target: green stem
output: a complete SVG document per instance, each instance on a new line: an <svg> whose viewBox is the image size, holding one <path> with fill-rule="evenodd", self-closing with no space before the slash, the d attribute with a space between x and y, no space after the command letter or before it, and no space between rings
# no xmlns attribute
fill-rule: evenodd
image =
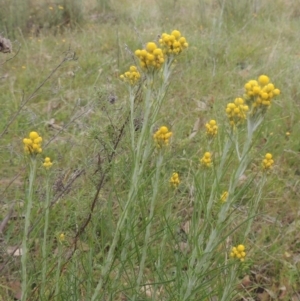
<svg viewBox="0 0 300 301"><path fill-rule="evenodd" d="M28 247L27 242L28 244L28 236L30 224L30 220L32 208L33 200L33 188L35 179L36 171L36 166L37 162L35 156L31 156L30 159L30 167L29 182L29 186L27 196L25 202L25 206L26 210L25 215L25 221L23 237L22 244L22 255L21 259L22 275L22 294L21 301L26 301L27 297L28 280L27 277L28 276L27 269L27 263Z"/></svg>
<svg viewBox="0 0 300 301"><path fill-rule="evenodd" d="M142 252L142 257L140 261L138 277L136 283L136 289L138 292L138 289L142 280L147 252L147 251L149 247L149 241L152 223L152 222L154 215L155 202L157 197L160 180L160 174L161 168L163 161L163 155L161 150L157 159L156 166L156 171L153 186L153 193L151 201L149 219L149 221L147 225L146 230L143 247ZM136 295L135 294L132 300L134 301L136 297Z"/></svg>
<svg viewBox="0 0 300 301"><path fill-rule="evenodd" d="M61 270L62 256L62 246L61 242L58 242L58 260L56 273L56 277L55 294L55 299L56 299L59 293L60 289L60 280L59 282Z"/></svg>
<svg viewBox="0 0 300 301"><path fill-rule="evenodd" d="M135 111L134 107L135 95L133 92L132 87L129 88L129 92L130 110L130 127L131 145L133 153L133 156L135 156L134 148L135 144L135 127L134 123Z"/></svg>
<svg viewBox="0 0 300 301"><path fill-rule="evenodd" d="M50 191L49 178L49 174L47 171L46 188L46 200L44 205L45 213L44 229L44 233L42 249L43 264L42 267L42 277L41 292L41 296L44 296L46 280L47 262L47 238L49 223L50 202Z"/></svg>
<svg viewBox="0 0 300 301"><path fill-rule="evenodd" d="M267 178L265 172L261 181L260 181L258 185L259 185L257 193L253 194L256 196L248 213L248 217L251 217L248 221L244 236L247 237L250 232L252 224L254 219L254 215L257 211L260 201L262 197L263 188L266 182Z"/></svg>

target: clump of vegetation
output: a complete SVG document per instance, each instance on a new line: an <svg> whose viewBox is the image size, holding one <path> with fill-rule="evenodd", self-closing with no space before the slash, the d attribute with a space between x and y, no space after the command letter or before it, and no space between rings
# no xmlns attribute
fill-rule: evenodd
<svg viewBox="0 0 300 301"><path fill-rule="evenodd" d="M265 3L253 7L253 15L249 16L249 3L239 5L248 9L235 21L230 18L231 10L227 2L199 4L192 2L183 7L176 3L174 11L166 1L141 9L128 2L122 12L116 3L111 2L106 21L100 27L95 23L88 23L78 31L44 31L36 35L23 36L21 45L2 38L0 89L3 100L0 136L3 159L0 172L2 190L0 224L2 260L0 294L7 300L210 300L281 299L295 299L299 290L297 263L298 248L296 215L288 212L281 199L286 199L290 206L297 206L297 142L292 138L297 125L297 105L293 100L297 92L297 80L286 80L286 73L290 73L296 64L288 64L276 49L285 43L278 38L276 46L265 47L256 36L263 29L272 46L274 26L269 33L266 21L277 23ZM200 14L192 18L199 8L214 17L211 21ZM57 12L62 13L67 9L66 3L57 3ZM137 25L146 31L132 35L132 28ZM54 10L54 3L44 3L49 13ZM63 51L63 57L54 68L53 63ZM163 32L160 27L183 29ZM151 42L136 43L147 35ZM153 21L151 29L144 27L148 19ZM156 17L161 9L164 18ZM230 36L224 34L230 28ZM282 9L278 0L277 9ZM186 9L191 17L186 18Z"/></svg>

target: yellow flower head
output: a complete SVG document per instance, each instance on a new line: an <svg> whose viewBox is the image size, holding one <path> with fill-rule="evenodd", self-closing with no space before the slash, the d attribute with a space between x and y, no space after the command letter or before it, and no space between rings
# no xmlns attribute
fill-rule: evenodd
<svg viewBox="0 0 300 301"><path fill-rule="evenodd" d="M175 188L177 188L179 186L180 182L179 176L178 173L174 172L172 175L172 177L170 179L170 184Z"/></svg>
<svg viewBox="0 0 300 301"><path fill-rule="evenodd" d="M265 157L262 162L262 166L263 170L267 171L268 170L272 169L274 162L272 155L273 154L267 153L265 156Z"/></svg>
<svg viewBox="0 0 300 301"><path fill-rule="evenodd" d="M58 236L58 240L61 244L64 240L65 242L65 234L64 233L60 233Z"/></svg>
<svg viewBox="0 0 300 301"><path fill-rule="evenodd" d="M43 166L47 169L48 169L54 164L50 161L52 160L48 157L47 156L44 160Z"/></svg>
<svg viewBox="0 0 300 301"><path fill-rule="evenodd" d="M271 102L274 97L280 95L280 90L275 87L273 83L271 83L269 77L265 75L260 75L258 80L251 80L246 83L244 87L245 91L245 95L244 96L251 109L252 114L260 113L265 113L267 109L271 106Z"/></svg>
<svg viewBox="0 0 300 301"><path fill-rule="evenodd" d="M156 144L157 148L163 148L161 147L166 146L169 144L169 140L172 135L172 131L171 133L166 126L163 126L158 129L153 136L154 140Z"/></svg>
<svg viewBox="0 0 300 301"><path fill-rule="evenodd" d="M216 121L214 120L210 120L209 122L205 124L206 129L206 133L208 137L212 138L217 135L218 131L218 127Z"/></svg>
<svg viewBox="0 0 300 301"><path fill-rule="evenodd" d="M141 50L139 49L135 51L135 55L139 58L141 68L149 71L156 70L160 69L160 68L164 62L165 61L164 56L162 49L157 47L156 43L152 42L150 42L146 44L146 49Z"/></svg>
<svg viewBox="0 0 300 301"><path fill-rule="evenodd" d="M136 66L130 66L129 71L125 72L124 74L120 75L120 78L126 82L127 82L131 85L134 85L140 80L141 76Z"/></svg>
<svg viewBox="0 0 300 301"><path fill-rule="evenodd" d="M200 159L200 162L202 166L207 167L211 167L212 161L211 157L211 153L209 152L205 152L204 156Z"/></svg>
<svg viewBox="0 0 300 301"><path fill-rule="evenodd" d="M225 203L227 200L229 194L228 191L224 191L221 195L220 200L222 203Z"/></svg>
<svg viewBox="0 0 300 301"><path fill-rule="evenodd" d="M177 55L181 53L182 51L188 47L188 44L185 38L186 37L181 36L181 32L177 30L173 30L171 34L164 33L162 34L160 40L159 38L159 42L163 50L166 55Z"/></svg>
<svg viewBox="0 0 300 301"><path fill-rule="evenodd" d="M247 105L244 104L244 99L242 98L236 98L233 103L228 103L225 112L226 110L227 116L228 116L230 125L233 127L243 122L246 118L246 114L249 109Z"/></svg>
<svg viewBox="0 0 300 301"><path fill-rule="evenodd" d="M246 254L245 250L245 246L241 244L237 246L232 248L230 255L232 258L236 258L240 260L242 263L245 259Z"/></svg>
<svg viewBox="0 0 300 301"><path fill-rule="evenodd" d="M42 142L42 138L38 133L33 131L29 133L29 138L24 138L23 141L24 147L25 154L36 155L42 152L41 144Z"/></svg>

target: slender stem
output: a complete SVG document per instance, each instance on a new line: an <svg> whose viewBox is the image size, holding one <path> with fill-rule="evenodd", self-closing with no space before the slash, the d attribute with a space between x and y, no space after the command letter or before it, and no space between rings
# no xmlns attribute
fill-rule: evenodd
<svg viewBox="0 0 300 301"><path fill-rule="evenodd" d="M23 238L22 243L22 255L21 259L22 273L22 294L21 301L26 301L27 297L28 280L27 277L28 276L27 269L27 263L28 247L27 242L28 244L28 235L30 224L30 220L33 202L33 188L36 172L36 166L37 162L35 156L31 156L30 159L30 165L29 182L29 186L26 200L25 201L25 206L26 210L25 215L25 221Z"/></svg>
<svg viewBox="0 0 300 301"><path fill-rule="evenodd" d="M134 119L135 115L134 114L135 110L134 107L135 95L132 90L132 87L130 87L129 90L130 109L130 127L131 145L133 153L133 157L135 154L134 150L135 142L135 130Z"/></svg>
<svg viewBox="0 0 300 301"><path fill-rule="evenodd" d="M136 283L136 289L138 290L139 287L142 280L144 269L147 252L149 245L150 232L151 230L152 222L154 214L155 202L157 197L159 184L160 182L160 174L161 168L163 161L163 156L162 151L160 151L156 164L156 169L155 176L153 182L153 193L151 201L149 218L149 222L146 228L146 230L143 247L142 252L142 257L140 261L138 277ZM136 297L136 295L135 294L132 300L134 301Z"/></svg>
<svg viewBox="0 0 300 301"><path fill-rule="evenodd" d="M41 292L41 296L44 296L45 287L46 281L47 261L47 238L49 223L50 202L50 187L49 183L50 177L49 179L49 174L47 171L46 188L46 200L44 205L45 211L44 231L43 243L42 248L42 255L43 259L42 272L42 277Z"/></svg>
<svg viewBox="0 0 300 301"><path fill-rule="evenodd" d="M56 274L56 278L55 293L55 297L56 299L58 295L60 290L60 283L59 278L60 280L60 274L62 259L62 245L60 241L58 244L58 260Z"/></svg>

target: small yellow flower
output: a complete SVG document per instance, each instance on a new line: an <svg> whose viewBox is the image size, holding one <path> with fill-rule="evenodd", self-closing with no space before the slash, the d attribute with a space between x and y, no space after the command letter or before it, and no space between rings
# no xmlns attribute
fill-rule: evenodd
<svg viewBox="0 0 300 301"><path fill-rule="evenodd" d="M212 161L211 157L211 153L209 152L205 152L204 156L200 159L200 162L202 166L207 167L211 167Z"/></svg>
<svg viewBox="0 0 300 301"><path fill-rule="evenodd" d="M154 42L150 42L146 45L146 49L149 53L153 53L153 52L157 47L157 46Z"/></svg>
<svg viewBox="0 0 300 301"><path fill-rule="evenodd" d="M29 137L30 138L25 138L23 139L24 149L26 154L35 155L42 152L41 144L42 142L42 138L38 133L33 131L34 132L30 132Z"/></svg>
<svg viewBox="0 0 300 301"><path fill-rule="evenodd" d="M174 172L172 175L172 177L170 179L170 184L175 188L177 188L179 186L180 182L179 176L178 173Z"/></svg>
<svg viewBox="0 0 300 301"><path fill-rule="evenodd" d="M242 263L245 259L246 254L245 250L245 246L241 244L236 247L233 247L231 251L230 255L232 258L236 258L240 260Z"/></svg>
<svg viewBox="0 0 300 301"><path fill-rule="evenodd" d="M48 169L54 164L50 161L52 160L48 157L47 156L44 160L43 166L47 169Z"/></svg>
<svg viewBox="0 0 300 301"><path fill-rule="evenodd" d="M269 77L265 75L260 75L258 79L259 84L261 84L263 86L267 85L270 81Z"/></svg>
<svg viewBox="0 0 300 301"><path fill-rule="evenodd" d="M58 9L63 10L65 8L63 6L59 5L58 4Z"/></svg>
<svg viewBox="0 0 300 301"><path fill-rule="evenodd" d="M214 120L210 120L209 122L205 124L206 129L206 133L208 137L212 138L217 135L218 131L218 127L216 121Z"/></svg>
<svg viewBox="0 0 300 301"><path fill-rule="evenodd" d="M64 240L65 242L65 234L64 233L60 233L58 237L59 242L62 243Z"/></svg>
<svg viewBox="0 0 300 301"><path fill-rule="evenodd" d="M228 191L224 191L221 195L220 200L222 203L225 203L227 200L229 194Z"/></svg>
<svg viewBox="0 0 300 301"><path fill-rule="evenodd" d="M244 99L242 98L236 98L233 103L228 103L225 112L226 110L227 116L228 116L230 125L233 127L243 122L246 118L246 114L249 109L249 107L248 106L244 104Z"/></svg>
<svg viewBox="0 0 300 301"><path fill-rule="evenodd" d="M53 10L53 7L51 6L47 7L50 9L48 10Z"/></svg>
<svg viewBox="0 0 300 301"><path fill-rule="evenodd" d="M171 133L166 126L161 126L158 131L157 130L153 136L154 140L156 144L157 148L163 148L161 147L166 146L169 144L169 140L172 135L172 131Z"/></svg>
<svg viewBox="0 0 300 301"><path fill-rule="evenodd" d="M265 156L265 157L262 162L262 166L263 170L266 170L264 171L272 169L274 162L272 155L273 154L267 153Z"/></svg>
<svg viewBox="0 0 300 301"><path fill-rule="evenodd" d="M125 72L124 74L120 75L120 78L125 81L130 83L130 85L134 85L140 80L141 76L136 66L130 66L129 71Z"/></svg>

